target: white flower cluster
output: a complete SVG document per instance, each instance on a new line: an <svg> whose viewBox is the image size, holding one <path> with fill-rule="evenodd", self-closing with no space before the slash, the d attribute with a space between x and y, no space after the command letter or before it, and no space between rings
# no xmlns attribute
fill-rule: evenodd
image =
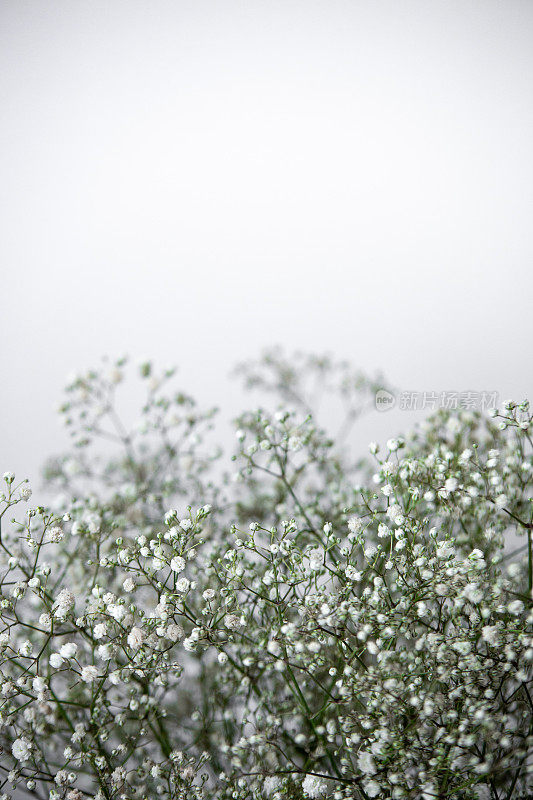
<svg viewBox="0 0 533 800"><path fill-rule="evenodd" d="M372 462L361 466L311 417L305 391L308 382L336 387L350 420L359 413L374 383L327 359L308 357L291 362L272 352L259 364L241 369L248 383L293 404L294 411L245 413L238 421L235 481L218 480L209 467L217 452L205 443L212 413L200 413L188 396L169 389L172 369L158 375L149 361L138 367L147 392L140 423L130 430L120 421L116 394L126 372L125 358L73 379L63 411L75 442L74 453L49 463L46 475L57 494L51 509L26 507L32 492L8 471L0 494L0 790L2 799L34 796L57 800L133 800L156 797L166 800L304 800L317 797L332 800L525 800L533 792L533 676L532 419L528 404L509 403L488 420L472 412L439 412L414 434L371 447ZM118 452L106 460L95 450L99 435L117 444Z"/></svg>

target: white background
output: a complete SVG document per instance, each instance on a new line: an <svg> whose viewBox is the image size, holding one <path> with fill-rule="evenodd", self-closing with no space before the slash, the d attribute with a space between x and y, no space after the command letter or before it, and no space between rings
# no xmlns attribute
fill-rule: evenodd
<svg viewBox="0 0 533 800"><path fill-rule="evenodd" d="M36 480L42 460L65 445L56 410L66 374L94 365L103 353L153 357L161 363L179 363L182 384L206 403L220 404L230 416L245 402L226 377L234 362L274 343L343 355L369 370L380 368L402 389L493 389L519 399L531 392L533 132L533 3L528 1L318 2L214 2L5 0L0 7L1 220L0 471L11 468ZM368 421L364 440L396 433L412 421L400 411Z"/></svg>

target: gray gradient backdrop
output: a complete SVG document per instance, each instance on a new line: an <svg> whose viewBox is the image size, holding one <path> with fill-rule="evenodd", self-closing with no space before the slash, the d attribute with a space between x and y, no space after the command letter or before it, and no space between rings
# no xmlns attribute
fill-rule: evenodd
<svg viewBox="0 0 533 800"><path fill-rule="evenodd" d="M484 1L304 2L216 2L4 0L0 5L1 231L0 467L36 477L44 456L61 448L65 438L55 412L66 374L93 365L102 353L148 355L166 363L179 362L183 384L202 398L236 413L243 401L226 377L234 362L273 342L346 356L367 369L379 367L403 389L496 389L505 397L531 395L533 131L533 2ZM395 410L366 422L365 441L411 425L411 415Z"/></svg>

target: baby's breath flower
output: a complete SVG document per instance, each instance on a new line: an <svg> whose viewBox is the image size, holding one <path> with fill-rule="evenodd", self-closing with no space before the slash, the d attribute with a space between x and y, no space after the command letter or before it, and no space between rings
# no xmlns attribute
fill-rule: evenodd
<svg viewBox="0 0 533 800"><path fill-rule="evenodd" d="M11 750L13 756L17 761L24 762L28 761L30 757L32 750L32 746L30 742L26 739L23 736L14 740Z"/></svg>
<svg viewBox="0 0 533 800"><path fill-rule="evenodd" d="M128 360L119 358L73 377L62 410L76 446L49 466L54 509L22 507L30 488L7 472L0 497L3 554L0 561L0 726L6 763L4 777L16 792L67 800L150 797L166 800L233 800L307 798L346 800L353 795L381 800L430 800L490 800L494 791L509 800L529 797L528 751L533 723L529 687L533 678L532 599L530 532L533 453L529 404L508 403L500 410L501 425L468 408L435 412L409 436L388 438L385 455L359 465L357 454L320 427L308 407L304 371L276 354L247 372L250 383L294 404L293 410L247 412L239 418L235 459L238 479L234 484L210 467L216 455L206 437L213 417L185 393L166 388L174 373L143 360L140 372L145 397L140 420L129 429L116 408ZM320 387L337 386L350 420L375 399L375 383L331 359L303 359ZM99 435L105 435L105 454L94 451ZM121 450L107 458L114 439ZM523 549L511 544L523 535Z"/></svg>
<svg viewBox="0 0 533 800"><path fill-rule="evenodd" d="M145 639L145 633L141 628L134 626L130 631L128 635L127 640L129 646L134 649L141 647Z"/></svg>
<svg viewBox="0 0 533 800"><path fill-rule="evenodd" d="M326 782L319 777L312 775L306 775L302 784L302 789L305 797L312 798L323 798L327 793L328 788Z"/></svg>
<svg viewBox="0 0 533 800"><path fill-rule="evenodd" d="M92 665L88 665L81 668L81 680L87 683L91 683L98 679L98 671L96 667Z"/></svg>

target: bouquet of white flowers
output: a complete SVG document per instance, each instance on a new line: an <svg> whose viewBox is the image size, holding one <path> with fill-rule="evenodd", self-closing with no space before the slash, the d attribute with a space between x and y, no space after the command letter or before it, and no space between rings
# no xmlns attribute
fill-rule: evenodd
<svg viewBox="0 0 533 800"><path fill-rule="evenodd" d="M247 412L238 419L234 475L219 470L221 452L211 441L215 410L200 411L190 397L172 388L173 370L156 373L150 362L139 365L146 392L139 421L127 426L118 414L116 396L127 367L124 358L72 380L62 412L73 433L73 451L48 463L45 476L55 495L49 507L20 508L32 495L27 485L6 472L0 502L0 796L41 798L257 800L261 797L402 800L515 800L529 797L533 786L532 485L533 462L532 417L528 403L510 403L486 416L469 410L439 411L411 435L389 440L383 451L371 444L369 459L355 460L346 445L346 431L383 385L329 359L299 356L289 361L276 351L239 369L248 385L275 394L272 411ZM327 432L316 422L314 388L340 399L345 419L336 435Z"/></svg>

